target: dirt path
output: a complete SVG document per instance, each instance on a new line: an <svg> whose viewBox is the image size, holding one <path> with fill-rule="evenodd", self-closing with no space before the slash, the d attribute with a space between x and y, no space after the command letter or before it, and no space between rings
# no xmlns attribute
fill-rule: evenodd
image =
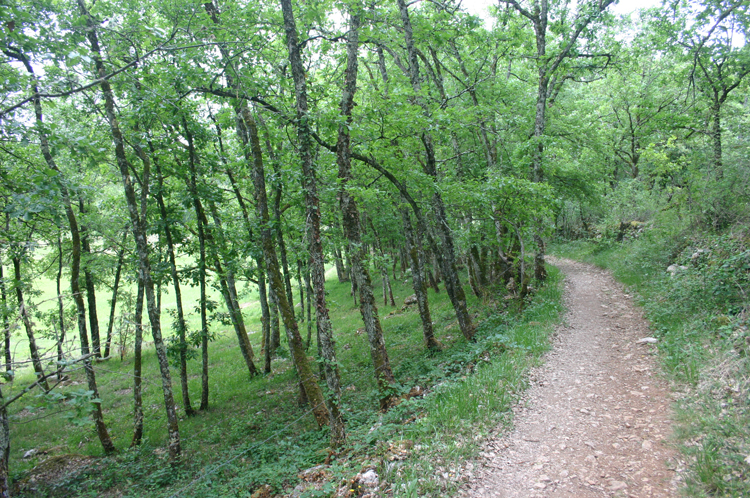
<svg viewBox="0 0 750 498"><path fill-rule="evenodd" d="M532 385L515 414L515 427L511 433L489 440L478 461L467 464L466 472L470 477L459 493L464 497L669 497L678 495L679 474L675 469L676 453L664 443L671 433L669 393L666 384L657 375L652 345L636 343L639 339L651 336L648 325L621 286L605 271L573 261L547 258L565 274L565 300L568 310L564 326L558 329L553 350L547 355L545 364L532 373Z"/></svg>

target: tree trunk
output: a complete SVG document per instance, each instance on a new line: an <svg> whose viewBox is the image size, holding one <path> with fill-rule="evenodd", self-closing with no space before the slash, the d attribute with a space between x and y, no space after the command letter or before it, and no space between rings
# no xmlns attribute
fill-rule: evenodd
<svg viewBox="0 0 750 498"><path fill-rule="evenodd" d="M238 339L239 347L249 373L251 377L257 375L258 371L254 363L254 353L248 335L238 298L234 273L229 266L223 270L218 254L215 257L215 262L226 304ZM224 247L226 242L223 238L223 233L222 222L215 204L210 200L209 205L216 229L216 234L211 236L212 241L220 247Z"/></svg>
<svg viewBox="0 0 750 498"><path fill-rule="evenodd" d="M385 410L391 406L394 396L393 387L395 380L391 369L376 305L370 277L366 264L360 232L360 215L355 200L346 188L352 177L349 127L352 121L352 111L356 86L358 67L359 26L360 22L359 13L352 11L350 15L350 25L347 44L347 63L343 93L340 108L344 121L338 128L337 153L338 177L340 181L339 200L342 213L344 235L349 242L349 251L353 280L356 281L360 297L360 311L366 330L370 346L370 351L379 392L381 409ZM290 41L290 54L292 50Z"/></svg>
<svg viewBox="0 0 750 498"><path fill-rule="evenodd" d="M383 248L380 237L371 218L368 218L368 222L372 231L373 237L375 242L374 245L375 249L380 257L380 262L375 266L380 270L382 279L382 289L384 306L388 306L388 298L390 297L391 306L395 306L395 303L392 290L389 279L388 270L386 263L386 254Z"/></svg>
<svg viewBox="0 0 750 498"><path fill-rule="evenodd" d="M271 373L271 364L272 352L268 346L270 339L270 316L266 284L265 271L262 257L256 254L254 258L256 262L259 297L261 309L262 341L261 352L264 356L264 373ZM229 167L226 167L225 172L230 181L236 199L241 209L244 222L250 241L257 242L253 232L248 210L238 185ZM217 134L222 158L226 165L224 149L221 134L221 127L216 123ZM249 351L253 351L250 346Z"/></svg>
<svg viewBox="0 0 750 498"><path fill-rule="evenodd" d="M279 309L275 291L271 285L268 290L270 309L270 331L269 350L271 351L271 355L275 355L280 345L280 338Z"/></svg>
<svg viewBox="0 0 750 498"><path fill-rule="evenodd" d="M199 306L200 310L201 332L201 358L202 362L201 377L201 393L200 410L207 410L209 402L209 372L208 343L209 334L208 330L207 305L206 264L206 259L205 228L201 214L201 210L195 189L197 180L194 176L189 183L192 197L193 195L193 205L196 212L196 220L199 243L199 258L198 265L199 275L200 297Z"/></svg>
<svg viewBox="0 0 750 498"><path fill-rule="evenodd" d="M711 117L712 121L711 132L711 136L713 144L713 163L714 173L717 179L723 179L722 139L721 120L721 102L718 95L714 95L714 101L711 107Z"/></svg>
<svg viewBox="0 0 750 498"><path fill-rule="evenodd" d="M39 354L39 350L36 343L31 318L26 305L22 286L21 265L21 260L20 256L13 256L12 261L14 269L14 285L19 311L29 343L30 355L34 370L42 388L45 392L49 392L49 386L45 376L41 359Z"/></svg>
<svg viewBox="0 0 750 498"><path fill-rule="evenodd" d="M91 331L92 350L97 358L101 358L101 352L99 326L96 301L95 286L92 272L89 267L89 260L92 259L90 245L88 241L88 227L84 225L80 226L81 245L82 259L87 301L88 307L89 323ZM82 216L85 214L84 203L83 199L79 197L79 211Z"/></svg>
<svg viewBox="0 0 750 498"><path fill-rule="evenodd" d="M309 350L311 338L312 332L312 300L313 290L311 280L311 275L309 270L306 266L304 273L304 278L306 291L307 301L307 335L308 339L307 343L307 347Z"/></svg>
<svg viewBox="0 0 750 498"><path fill-rule="evenodd" d="M115 100L109 81L105 79L106 73L96 31L96 22L87 9L83 0L77 0L81 13L86 19L87 36L91 46L91 50L103 95L106 115L110 128L115 148L115 155L122 179L131 225L135 240L140 272L144 283L147 307L161 376L169 439L168 444L170 459L174 460L180 457L181 451L178 423L171 383L171 378L166 350L161 331L159 311L157 307L154 285L151 272L145 220L139 215L138 204L130 173L130 166L124 148L124 142L115 111ZM144 177L143 188L147 189L147 184Z"/></svg>
<svg viewBox="0 0 750 498"><path fill-rule="evenodd" d="M108 322L104 353L103 355L106 359L110 356L111 348L112 335L115 318L115 314L122 268L124 263L125 247L127 236L127 231L125 231L118 256L118 260L113 287L109 318Z"/></svg>
<svg viewBox="0 0 750 498"><path fill-rule="evenodd" d="M63 260L62 241L58 234L57 246L58 244L58 270L56 276L56 289L58 305L58 321L59 333L57 337L57 350L58 372L58 378L62 378L62 372L63 368L62 363L64 359L64 352L63 348L65 337L66 329L64 311L64 302L62 294L62 278ZM10 364L10 358L9 353L6 353L6 359L8 364ZM10 337L8 335L8 341L6 346L9 347L10 345L9 341ZM0 279L2 279L1 270L0 271ZM4 287L3 292L4 295Z"/></svg>
<svg viewBox="0 0 750 498"><path fill-rule="evenodd" d="M291 283L291 276L289 268L286 245L282 226L281 201L283 193L283 184L279 179L274 186L274 192L273 213L275 230L277 241L278 253L280 260L285 286L286 296L296 320L296 315L294 307L294 301ZM274 173L278 176L280 176L277 163L273 160L274 168ZM269 153L273 150L268 143Z"/></svg>
<svg viewBox="0 0 750 498"><path fill-rule="evenodd" d="M300 305L300 316L299 321L301 322L305 320L305 295L304 282L302 276L302 261L298 259L297 262L297 274L298 286ZM306 348L309 348L310 341L309 334Z"/></svg>
<svg viewBox="0 0 750 498"><path fill-rule="evenodd" d="M187 360L188 345L186 340L187 328L184 313L180 281L177 268L175 251L169 217L163 197L164 186L163 179L164 179L160 161L156 160L153 145L149 142L156 169L157 185L155 196L160 212L165 237L167 244L167 253L175 298L177 316L176 331L178 335L180 382L184 409L187 417L196 414L190 400L188 383Z"/></svg>
<svg viewBox="0 0 750 498"><path fill-rule="evenodd" d="M473 340L474 334L474 327L468 309L464 293L456 267L456 260L452 234L448 222L443 200L439 190L435 189L432 198L432 207L441 244L439 248L442 272L445 278L446 289L456 314L461 332L469 340ZM409 17L408 8L404 0L397 0L400 11L407 51L409 59L410 78L413 90L418 96L421 92L421 83L419 72L418 61L413 39L413 33ZM421 138L425 151L425 161L423 167L425 173L432 178L433 182L438 182L433 140L431 134L422 131ZM423 107L425 115L429 117L429 108L417 98L417 103Z"/></svg>
<svg viewBox="0 0 750 498"><path fill-rule="evenodd" d="M2 303L2 307L4 335L4 349L5 371L10 373L12 370L11 339L11 333L8 303L5 277L4 277L2 261L0 257L0 295Z"/></svg>
<svg viewBox="0 0 750 498"><path fill-rule="evenodd" d="M261 305L262 337L263 343L264 365L264 373L271 373L272 366L271 363L272 356L271 343L271 317L269 307L268 296L266 284L265 270L259 266L258 269L258 286Z"/></svg>
<svg viewBox="0 0 750 498"><path fill-rule="evenodd" d="M134 321L135 325L134 352L134 361L133 374L134 382L133 386L134 406L133 412L134 416L134 427L131 448L140 445L143 437L143 426L144 419L142 399L142 354L143 320L144 284L139 274L136 300Z"/></svg>
<svg viewBox="0 0 750 498"><path fill-rule="evenodd" d="M0 389L0 498L10 498L9 468L10 446L10 434L8 416L4 398Z"/></svg>
<svg viewBox="0 0 750 498"><path fill-rule="evenodd" d="M298 375L310 402L316 421L320 427L329 423L329 416L321 390L317 383L304 349L303 343L298 327L286 296L282 277L276 256L272 233L269 224L268 200L266 195L265 174L261 148L255 121L247 105L243 103L239 107L241 113L238 117L238 124L244 126L244 130L239 130L242 143L245 144L245 159L251 166L257 213L261 227L261 239L270 285L273 290L282 318L284 322Z"/></svg>
<svg viewBox="0 0 750 498"><path fill-rule="evenodd" d="M341 250L337 243L334 248L334 259L337 276L339 283L343 283L349 281L346 268L343 261Z"/></svg>
<svg viewBox="0 0 750 498"><path fill-rule="evenodd" d="M423 334L426 347L431 350L440 350L440 345L435 336L429 306L424 277L424 253L421 249L421 237L419 233L414 232L409 213L404 207L402 214L406 239L406 251L409 255L411 268L413 289L416 297L423 330Z"/></svg>

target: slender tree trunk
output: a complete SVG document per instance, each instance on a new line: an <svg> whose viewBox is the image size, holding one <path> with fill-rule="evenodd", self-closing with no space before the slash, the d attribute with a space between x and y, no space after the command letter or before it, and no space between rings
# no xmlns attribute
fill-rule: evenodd
<svg viewBox="0 0 750 498"><path fill-rule="evenodd" d="M188 345L186 340L187 328L184 313L180 280L177 269L175 249L168 213L163 197L164 187L164 179L160 161L156 160L153 145L149 143L154 160L154 164L156 168L157 186L155 196L160 212L165 237L167 244L167 253L175 298L177 317L176 328L179 344L179 358L180 378L183 406L186 416L193 416L195 412L190 401L187 366L187 357Z"/></svg>
<svg viewBox="0 0 750 498"><path fill-rule="evenodd" d="M86 21L86 33L91 46L91 50L103 95L106 115L110 128L115 148L115 155L122 179L131 225L135 240L140 272L144 282L147 308L151 325L151 329L160 370L169 437L168 445L170 458L174 460L180 457L181 451L178 423L171 383L171 378L166 350L161 331L159 311L157 307L154 283L152 278L146 232L146 220L139 215L138 203L130 174L130 166L124 148L124 142L115 110L115 100L109 81L105 79L106 73L96 31L96 22L89 12L83 0L77 0L79 8ZM143 189L147 189L148 185L144 174Z"/></svg>
<svg viewBox="0 0 750 498"><path fill-rule="evenodd" d="M118 256L118 260L113 287L108 324L104 352L104 357L107 358L110 356L112 337L113 328L115 319L115 314L122 268L124 263L125 245L127 237L127 231L125 231Z"/></svg>
<svg viewBox="0 0 750 498"><path fill-rule="evenodd" d="M10 448L10 434L8 416L4 398L0 389L0 498L10 498L9 466Z"/></svg>
<svg viewBox="0 0 750 498"><path fill-rule="evenodd" d="M270 316L266 286L266 282L264 265L262 257L256 254L254 258L256 262L259 299L261 308L262 342L261 352L264 356L264 373L270 373L272 353L269 347L270 335ZM226 167L225 172L230 181L236 199L241 210L246 230L251 241L257 242L253 232L248 210L238 185L229 167ZM226 160L221 132L221 127L216 123L217 134L222 160L226 164ZM236 290L234 293L236 302ZM247 350L252 351L251 347Z"/></svg>
<svg viewBox="0 0 750 498"><path fill-rule="evenodd" d="M266 285L265 270L259 266L258 271L258 286L261 304L261 312L264 361L264 373L270 373L272 368L271 361L272 357L271 342L271 316L269 308L267 288Z"/></svg>
<svg viewBox="0 0 750 498"><path fill-rule="evenodd" d="M99 325L96 301L95 285L92 273L89 266L89 261L92 257L90 245L88 239L88 227L82 224L80 227L82 262L88 307L89 323L91 331L92 350L97 358L101 358L101 351ZM82 217L85 213L84 200L79 197L79 211Z"/></svg>
<svg viewBox="0 0 750 498"><path fill-rule="evenodd" d="M349 252L353 277L359 290L360 300L360 311L365 327L370 345L370 351L379 391L381 409L388 409L392 403L394 395L392 387L395 383L386 348L364 252L360 232L360 215L355 200L346 188L352 177L349 125L351 124L358 69L358 60L359 30L360 22L359 13L352 11L350 15L350 25L347 44L347 65L343 93L340 108L342 117L345 122L338 127L337 153L338 177L340 181L339 200L342 213L344 234L349 242Z"/></svg>
<svg viewBox="0 0 750 498"><path fill-rule="evenodd" d="M297 274L298 286L300 305L300 316L299 321L301 322L305 320L305 303L304 282L302 276L302 261L298 259L297 262ZM307 346L305 347L309 348L310 339L308 337Z"/></svg>
<svg viewBox="0 0 750 498"><path fill-rule="evenodd" d="M193 196L193 202L196 213L196 219L199 243L199 258L198 265L199 275L200 297L199 306L200 310L201 332L201 358L202 362L201 377L201 393L200 410L207 410L209 401L209 372L208 343L207 296L206 271L206 258L205 229L195 188L196 178L193 177L190 182L190 189Z"/></svg>
<svg viewBox="0 0 750 498"><path fill-rule="evenodd" d="M349 281L349 280L342 256L341 251L337 244L334 248L334 259L337 276L339 283L343 283Z"/></svg>
<svg viewBox="0 0 750 498"><path fill-rule="evenodd" d="M45 392L49 391L49 386L44 373L43 367L36 342L30 315L27 308L22 287L21 260L21 256L13 256L12 261L14 269L14 285L19 311L29 343L30 355L35 373L37 377L40 381L40 385Z"/></svg>
<svg viewBox="0 0 750 498"><path fill-rule="evenodd" d="M142 398L142 350L143 328L143 310L144 294L145 288L142 280L139 274L136 300L135 305L135 314L134 318L135 326L134 350L133 385L134 407L133 411L134 419L134 427L131 448L140 445L143 437L144 416Z"/></svg>
<svg viewBox="0 0 750 498"><path fill-rule="evenodd" d="M313 291L311 281L311 275L309 270L306 266L304 273L304 278L306 291L307 301L307 336L308 338L307 347L309 350L311 338L312 332L312 299Z"/></svg>
<svg viewBox="0 0 750 498"><path fill-rule="evenodd" d="M711 136L713 144L713 163L714 173L717 179L723 179L722 141L721 118L721 110L722 104L718 95L715 95L711 110L712 125L711 128Z"/></svg>
<svg viewBox="0 0 750 498"><path fill-rule="evenodd" d="M243 102L239 107L238 125L241 141L245 146L245 159L251 166L257 213L261 227L261 239L270 285L274 293L286 330L298 375L310 402L314 415L319 426L328 425L329 415L322 392L317 383L304 349L304 345L296 322L285 293L284 284L276 256L272 233L269 224L270 220L266 193L265 176L261 146L255 121L248 107Z"/></svg>
<svg viewBox="0 0 750 498"><path fill-rule="evenodd" d="M283 184L279 179L274 186L274 192L273 213L275 230L277 241L278 253L282 269L287 299L292 309L292 313L296 315L294 308L294 302L291 284L291 276L289 268L286 245L282 226L283 226L281 211L281 201L283 193ZM276 161L273 161L275 174L280 177L280 173ZM269 154L273 151L268 142Z"/></svg>
<svg viewBox="0 0 750 498"><path fill-rule="evenodd" d="M532 171L531 173L532 181L539 183L544 181L543 164L544 146L543 139L545 131L546 121L545 113L548 91L549 77L546 73L546 68L539 67L539 81L534 130L534 136L537 143L533 151ZM544 261L546 247L542 235L544 230L542 218L534 217L534 233L533 238L536 249L534 257L535 278L540 281L546 280L547 274Z"/></svg>
<svg viewBox="0 0 750 498"><path fill-rule="evenodd" d="M446 289L456 314L461 332L469 340L473 340L474 334L474 328L456 266L456 259L451 230L448 224L448 220L443 200L439 190L435 189L432 198L432 207L440 240L440 257L442 269L445 279ZM413 89L417 95L421 92L421 83L419 72L418 61L413 39L413 34L407 6L404 0L397 0L400 11L407 51L409 58L410 78ZM431 134L422 131L421 138L425 151L424 172L432 178L434 183L438 183L437 171L433 140ZM429 109L417 97L417 102L423 107L425 114L429 116Z"/></svg>
<svg viewBox="0 0 750 498"><path fill-rule="evenodd" d="M390 297L391 306L395 306L395 302L388 273L388 268L386 264L386 255L379 235L371 218L367 218L375 241L375 249L377 252L381 259L377 266L381 272L383 297L384 306L388 306L388 298Z"/></svg>
<svg viewBox="0 0 750 498"><path fill-rule="evenodd" d="M420 317L422 324L425 346L430 350L440 350L440 345L435 337L426 289L424 277L424 252L420 250L421 244L421 237L419 233L414 232L409 213L404 207L402 214L406 239L406 251L408 252L411 266L413 288L417 301Z"/></svg>
<svg viewBox="0 0 750 498"><path fill-rule="evenodd" d="M64 302L62 294L62 277L63 261L62 240L58 234L57 246L58 244L58 270L56 276L56 289L58 305L58 319L59 333L57 339L58 378L62 378L62 363L64 359L64 352L63 348L65 337L66 329L64 311ZM10 345L8 336L8 342L7 347L11 346ZM0 269L0 279L2 278Z"/></svg>
<svg viewBox="0 0 750 498"><path fill-rule="evenodd" d="M12 371L11 338L11 333L8 303L5 277L4 277L2 261L0 257L0 295L2 303L4 346L5 371L8 372Z"/></svg>
<svg viewBox="0 0 750 498"><path fill-rule="evenodd" d="M71 276L71 291L76 304L82 355L87 356L89 352L88 335L86 328L86 313L79 282L80 276L81 242L80 233L69 193L63 181L62 174L57 166L51 153L47 136L44 131L42 106L33 69L27 58L23 54L17 53L12 55L23 63L32 79L33 102L40 143L40 149L48 167L57 174L56 178L71 231L72 247ZM97 433L105 453L112 453L116 450L109 436L102 414L101 403L94 403L93 416ZM84 364L88 387L95 399L99 398L95 375L90 357L85 357Z"/></svg>
<svg viewBox="0 0 750 498"><path fill-rule="evenodd" d="M270 285L268 290L270 309L270 333L269 348L273 356L280 346L280 339L279 308L275 290Z"/></svg>
<svg viewBox="0 0 750 498"><path fill-rule="evenodd" d="M216 253L215 260L216 267L220 278L222 290L229 313L238 339L240 350L249 372L250 376L258 375L258 371L254 363L254 356L252 346L249 339L246 327L239 303L236 287L236 283L234 273L227 265L226 269L222 268L219 256ZM211 238L215 244L218 242L219 247L224 247L226 243L223 237L223 233L222 222L215 204L209 200L209 206L216 229L216 233Z"/></svg>

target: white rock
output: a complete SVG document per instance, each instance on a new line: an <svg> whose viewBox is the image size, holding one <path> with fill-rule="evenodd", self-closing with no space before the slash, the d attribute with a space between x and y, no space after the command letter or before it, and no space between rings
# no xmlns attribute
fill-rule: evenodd
<svg viewBox="0 0 750 498"><path fill-rule="evenodd" d="M645 337L647 338L642 338L637 341L636 340L636 344L654 344L658 342L658 339L651 337Z"/></svg>
<svg viewBox="0 0 750 498"><path fill-rule="evenodd" d="M370 469L359 476L358 480L361 485L370 488L374 488L378 487L379 483L379 478L377 474L374 470Z"/></svg>
<svg viewBox="0 0 750 498"><path fill-rule="evenodd" d="M674 265L674 264L667 267L667 272L669 272L672 277L679 273L684 271L687 270L687 267L682 265Z"/></svg>
<svg viewBox="0 0 750 498"><path fill-rule="evenodd" d="M611 491L615 491L627 488L627 484L624 482L615 480L611 480L609 484L608 489Z"/></svg>

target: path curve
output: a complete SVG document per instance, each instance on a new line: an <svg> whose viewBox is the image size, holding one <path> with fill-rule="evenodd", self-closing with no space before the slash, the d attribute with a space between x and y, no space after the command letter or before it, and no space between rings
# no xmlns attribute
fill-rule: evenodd
<svg viewBox="0 0 750 498"><path fill-rule="evenodd" d="M511 432L489 440L477 461L467 464L464 475L469 479L460 491L460 496L473 498L590 497L678 497L679 476L676 453L666 442L671 433L669 386L658 376L654 355L656 346L636 342L651 335L646 321L630 297L608 272L586 264L548 257L547 261L559 268L565 276L565 302L568 310L564 325L558 328L552 351L547 354L544 365L534 370L531 375L532 385L515 411L514 428Z"/></svg>

